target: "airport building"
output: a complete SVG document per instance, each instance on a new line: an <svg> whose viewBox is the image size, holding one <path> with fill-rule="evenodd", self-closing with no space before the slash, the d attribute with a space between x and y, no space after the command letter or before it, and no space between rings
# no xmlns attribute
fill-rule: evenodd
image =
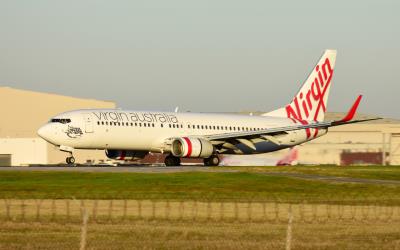
<svg viewBox="0 0 400 250"><path fill-rule="evenodd" d="M0 109L1 118L0 135L0 165L10 165L17 166L35 164L51 164L64 163L67 153L61 152L54 146L46 142L37 136L36 132L39 127L44 124L53 116L68 110L90 108L116 108L114 102L78 98L46 93L37 92L15 89L7 87L0 87L0 98L1 102ZM78 150L73 154L78 162L83 163L89 161L97 161L106 159L104 151L86 150Z"/></svg>
<svg viewBox="0 0 400 250"><path fill-rule="evenodd" d="M67 153L61 152L55 147L37 136L36 132L39 127L44 124L53 116L68 110L90 108L115 108L117 104L113 102L78 98L46 93L37 92L15 89L7 87L0 87L0 96L2 105L0 107L1 120L0 133L0 165L10 165L17 166L35 164L51 164L64 163ZM298 146L298 164L332 164L339 165L362 164L381 164L400 165L400 121L392 119L384 119L374 121L330 128L328 134L308 143ZM98 162L108 160L103 150L76 150L74 154L77 163ZM141 162L158 162L162 164L164 157L157 154L151 154ZM337 120L346 115L339 113L327 113L325 120ZM272 157L279 158L286 154L286 150L265 154L265 157ZM374 116L358 116L359 119L371 118ZM202 162L200 161L188 161L192 162Z"/></svg>
<svg viewBox="0 0 400 250"><path fill-rule="evenodd" d="M380 120L334 127L330 128L327 134L308 143L298 146L298 160L300 164L333 164L337 165L368 164L400 165L400 121L392 119L382 119ZM338 120L346 115L342 113L328 113L325 118L327 120ZM370 116L360 115L355 119L364 119L373 118L377 116Z"/></svg>

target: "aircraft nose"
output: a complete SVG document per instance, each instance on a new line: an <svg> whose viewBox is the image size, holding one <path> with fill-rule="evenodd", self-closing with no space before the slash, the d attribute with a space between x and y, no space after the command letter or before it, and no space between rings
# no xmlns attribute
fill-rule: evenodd
<svg viewBox="0 0 400 250"><path fill-rule="evenodd" d="M50 136L50 129L48 125L47 124L43 126L38 129L37 133L39 136L47 141L49 140Z"/></svg>

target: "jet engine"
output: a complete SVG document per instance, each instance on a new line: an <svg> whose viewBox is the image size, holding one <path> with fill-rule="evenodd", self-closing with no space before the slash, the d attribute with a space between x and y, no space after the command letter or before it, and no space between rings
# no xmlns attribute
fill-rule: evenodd
<svg viewBox="0 0 400 250"><path fill-rule="evenodd" d="M200 138L180 137L173 139L173 140L171 144L171 151L172 155L176 157L193 158L207 158L211 156L214 152L214 147L211 142L205 139Z"/></svg>
<svg viewBox="0 0 400 250"><path fill-rule="evenodd" d="M106 149L105 152L106 156L111 159L118 160L126 160L128 161L142 159L145 157L148 152L146 151L140 151L122 150Z"/></svg>

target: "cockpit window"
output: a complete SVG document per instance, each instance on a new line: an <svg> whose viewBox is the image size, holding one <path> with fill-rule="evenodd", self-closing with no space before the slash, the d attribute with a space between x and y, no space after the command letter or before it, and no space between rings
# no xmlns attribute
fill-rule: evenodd
<svg viewBox="0 0 400 250"><path fill-rule="evenodd" d="M64 119L54 118L49 121L52 123L60 123L64 124L72 122L71 121L71 119Z"/></svg>

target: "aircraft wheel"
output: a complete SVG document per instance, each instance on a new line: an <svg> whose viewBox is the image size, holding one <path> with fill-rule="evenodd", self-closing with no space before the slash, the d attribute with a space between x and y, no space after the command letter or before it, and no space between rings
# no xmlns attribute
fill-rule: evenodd
<svg viewBox="0 0 400 250"><path fill-rule="evenodd" d="M164 162L166 166L180 166L180 158L172 156L173 155L169 155L165 158Z"/></svg>
<svg viewBox="0 0 400 250"><path fill-rule="evenodd" d="M204 165L207 166L218 166L220 162L220 160L218 156L217 155L213 155L208 158L205 158L204 161Z"/></svg>
<svg viewBox="0 0 400 250"><path fill-rule="evenodd" d="M71 156L72 157L67 157L66 159L66 163L70 165L74 164L75 162L75 158Z"/></svg>

